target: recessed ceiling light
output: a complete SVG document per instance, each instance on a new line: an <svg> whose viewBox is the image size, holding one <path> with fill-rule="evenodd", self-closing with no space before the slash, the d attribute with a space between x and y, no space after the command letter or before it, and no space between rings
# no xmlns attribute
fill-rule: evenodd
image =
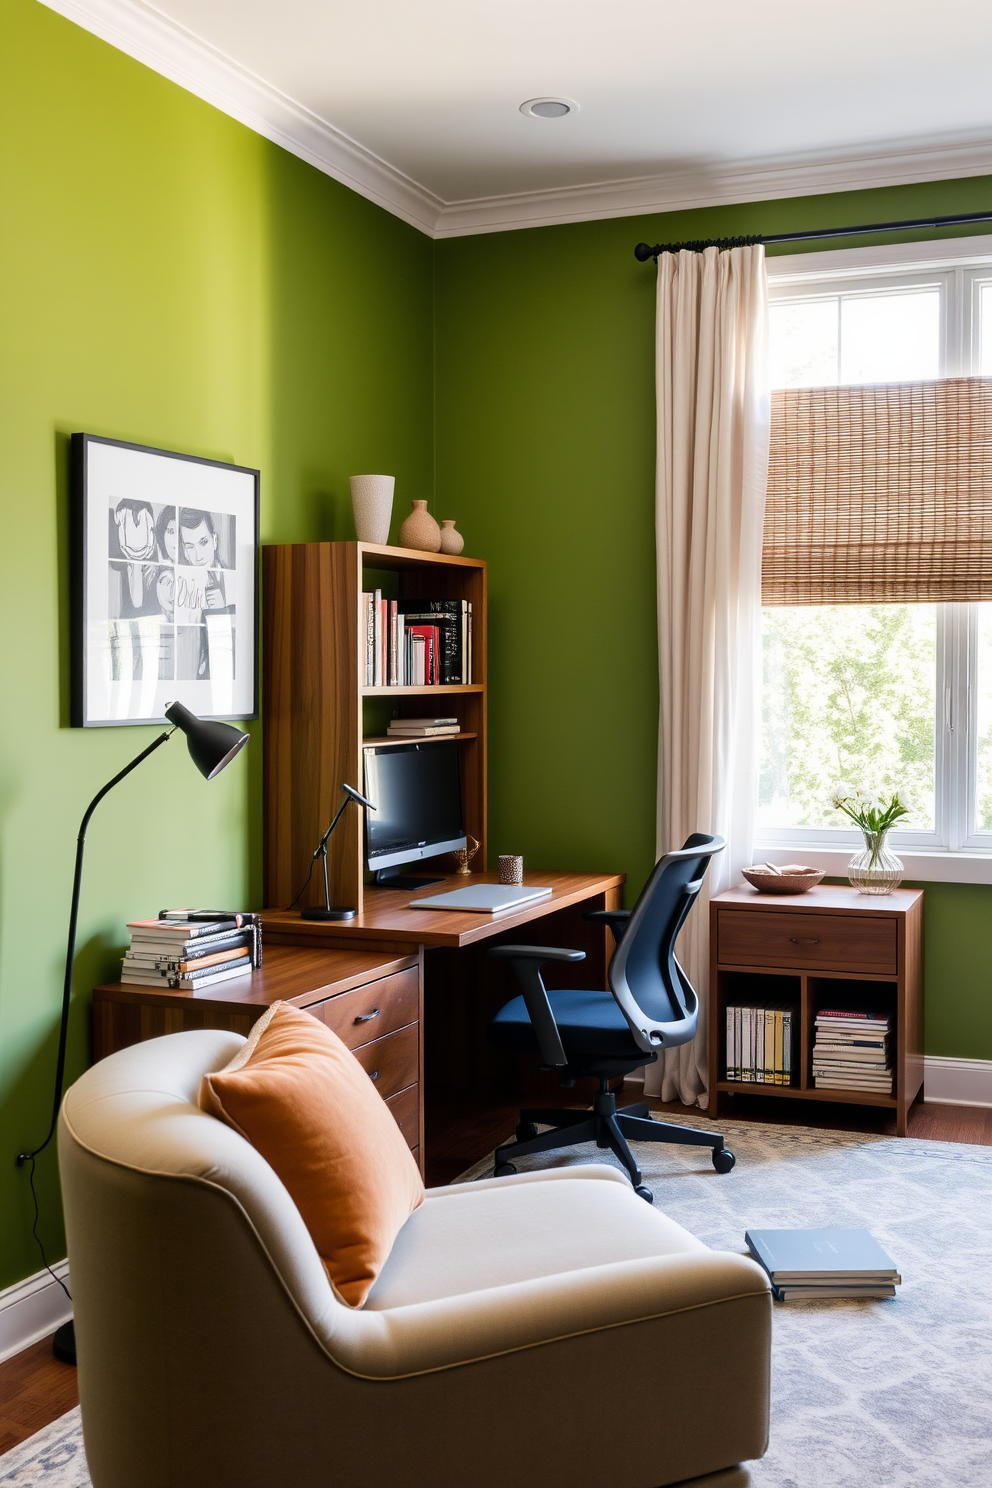
<svg viewBox="0 0 992 1488"><path fill-rule="evenodd" d="M542 118L560 118L578 112L580 106L574 100L558 97L539 97L527 101L520 105L520 112L526 115Z"/></svg>

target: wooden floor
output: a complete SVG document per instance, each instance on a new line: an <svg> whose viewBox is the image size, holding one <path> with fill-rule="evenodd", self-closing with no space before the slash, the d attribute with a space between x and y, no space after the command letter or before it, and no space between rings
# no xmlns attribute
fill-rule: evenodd
<svg viewBox="0 0 992 1488"><path fill-rule="evenodd" d="M47 1338L0 1365L0 1455L78 1404L75 1369L55 1361ZM499 1142L510 1137L516 1122L517 1102L496 1101L481 1105L477 1098L467 1095L434 1100L427 1115L428 1181L430 1186L444 1185L487 1154ZM885 1112L847 1106L809 1105L747 1095L728 1102L724 1115L738 1119L894 1134L894 1117ZM908 1134L915 1138L992 1146L992 1109L922 1104L912 1108ZM675 1103L652 1102L652 1110L683 1113L703 1127L707 1124L704 1112ZM620 1102L638 1099L637 1091L628 1087ZM562 1100L561 1104L579 1104L578 1100ZM551 1105L556 1102L542 1098L541 1103Z"/></svg>

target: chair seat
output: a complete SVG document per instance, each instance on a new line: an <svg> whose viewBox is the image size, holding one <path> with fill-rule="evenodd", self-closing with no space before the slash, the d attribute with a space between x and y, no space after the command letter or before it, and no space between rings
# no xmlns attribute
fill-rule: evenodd
<svg viewBox="0 0 992 1488"><path fill-rule="evenodd" d="M577 1058L631 1059L644 1065L651 1060L636 1044L621 1011L610 991L580 990L548 990L548 997L566 1056L570 1059ZM536 1050L538 1045L524 999L519 995L503 1006L493 1019L489 1030L491 1041L499 1047L524 1051Z"/></svg>
<svg viewBox="0 0 992 1488"><path fill-rule="evenodd" d="M365 1304L366 1312L383 1311L555 1277L654 1258L710 1256L706 1246L672 1220L643 1203L616 1169L591 1163L572 1170L526 1174L429 1190L424 1204L412 1214L398 1234L389 1257Z"/></svg>

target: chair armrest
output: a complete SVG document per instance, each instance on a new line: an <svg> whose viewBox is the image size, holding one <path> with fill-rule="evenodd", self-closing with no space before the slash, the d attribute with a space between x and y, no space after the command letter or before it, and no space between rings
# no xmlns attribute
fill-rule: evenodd
<svg viewBox="0 0 992 1488"><path fill-rule="evenodd" d="M618 944L628 925L633 911L629 910L597 910L584 913L582 917L585 921L606 924L612 932L614 943Z"/></svg>
<svg viewBox="0 0 992 1488"><path fill-rule="evenodd" d="M523 945L504 945L490 949L489 954L493 957L510 961L517 976L543 1061L552 1068L565 1068L567 1060L540 971L541 963L551 960L562 962L578 962L585 959L585 953L579 950Z"/></svg>

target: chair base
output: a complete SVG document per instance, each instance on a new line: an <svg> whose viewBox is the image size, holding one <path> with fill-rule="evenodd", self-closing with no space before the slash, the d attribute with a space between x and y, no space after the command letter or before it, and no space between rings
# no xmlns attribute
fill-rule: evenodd
<svg viewBox="0 0 992 1488"><path fill-rule="evenodd" d="M600 1089L590 1110L521 1109L516 1141L496 1148L494 1177L515 1172L512 1159L594 1141L598 1148L611 1150L625 1168L636 1191L648 1202L654 1202L651 1192L643 1183L641 1173L628 1145L628 1140L703 1146L711 1149L713 1164L718 1172L728 1172L734 1165L734 1155L725 1147L723 1134L655 1120L650 1117L648 1103L638 1103L618 1109L607 1077L600 1077ZM535 1130L539 1124L553 1128L540 1134Z"/></svg>

